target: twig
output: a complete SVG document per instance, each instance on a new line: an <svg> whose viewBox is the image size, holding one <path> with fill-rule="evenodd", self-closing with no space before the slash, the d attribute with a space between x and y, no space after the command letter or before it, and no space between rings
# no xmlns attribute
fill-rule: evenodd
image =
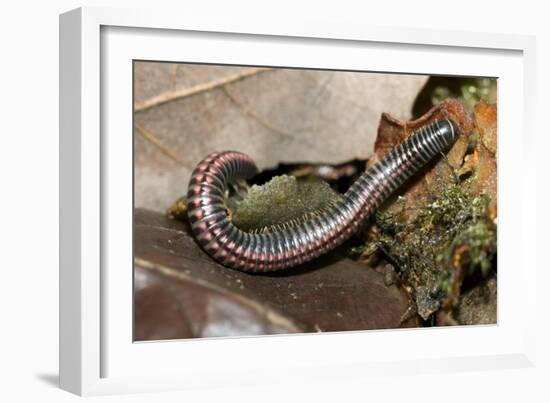
<svg viewBox="0 0 550 403"><path fill-rule="evenodd" d="M179 90L169 91L140 102L136 102L134 106L134 112L140 112L165 103L179 99L185 98L197 94L215 89L221 86L241 80L245 78L253 76L263 72L269 71L272 69L264 68L253 68L255 69L250 69L231 76L224 77L210 82L198 84L198 85L188 88L184 88Z"/></svg>

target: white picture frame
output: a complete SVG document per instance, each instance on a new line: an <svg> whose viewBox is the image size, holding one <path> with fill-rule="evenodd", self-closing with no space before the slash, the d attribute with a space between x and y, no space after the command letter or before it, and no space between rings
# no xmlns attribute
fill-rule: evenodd
<svg viewBox="0 0 550 403"><path fill-rule="evenodd" d="M347 25L290 21L215 19L148 10L120 10L83 7L60 16L60 386L79 395L127 393L223 386L242 386L274 382L303 382L308 379L338 380L360 376L525 367L534 366L534 319L525 312L535 312L535 279L537 267L528 234L535 233L536 217L526 190L534 186L533 165L527 163L534 154L533 108L535 87L534 38L528 36ZM359 70L470 75L499 77L499 233L498 325L486 326L334 333L315 335L295 335L141 343L131 342L131 253L132 185L130 176L132 156L131 104L131 61L135 59L353 69ZM513 155L522 155L523 170L513 170ZM398 347L411 342L420 347L413 350ZM116 249L109 241L117 239Z"/></svg>

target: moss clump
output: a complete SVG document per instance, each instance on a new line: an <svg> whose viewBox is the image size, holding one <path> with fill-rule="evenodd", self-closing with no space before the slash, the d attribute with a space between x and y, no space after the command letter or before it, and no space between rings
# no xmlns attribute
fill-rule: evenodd
<svg viewBox="0 0 550 403"><path fill-rule="evenodd" d="M465 192L457 185L447 185L431 203L421 209L412 221L404 221L404 215L380 211L375 217L376 229L372 240L364 246L364 251L373 250L373 246L387 257L398 270L399 281L409 293L419 315L425 320L442 307L453 305L457 302L463 277L478 270L485 276L491 271L494 257L496 253L496 226L489 217L488 208L491 200L486 196L473 196Z"/></svg>
<svg viewBox="0 0 550 403"><path fill-rule="evenodd" d="M281 175L274 178L262 186L251 186L246 197L238 203L232 217L232 221L240 228L246 231L251 231L295 220L323 209L339 200L341 196L330 187L328 183L318 178L308 178L299 180L293 176Z"/></svg>

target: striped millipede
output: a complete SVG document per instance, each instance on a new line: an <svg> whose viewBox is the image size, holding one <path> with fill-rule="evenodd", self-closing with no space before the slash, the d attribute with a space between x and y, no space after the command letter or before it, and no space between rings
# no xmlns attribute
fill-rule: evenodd
<svg viewBox="0 0 550 403"><path fill-rule="evenodd" d="M331 250L350 237L373 211L409 178L434 157L449 148L458 136L458 127L452 120L447 119L433 122L415 132L385 155L381 160L366 170L350 187L339 201L317 214L306 215L297 223L267 228L263 231L249 232L242 231L232 223L225 206L225 193L230 182L239 179L248 179L257 174L258 170L254 162L245 154L234 151L215 152L209 155L198 164L191 176L188 191L188 215L192 230L199 245L216 260L226 266L248 272L267 272L295 266L311 260Z"/></svg>

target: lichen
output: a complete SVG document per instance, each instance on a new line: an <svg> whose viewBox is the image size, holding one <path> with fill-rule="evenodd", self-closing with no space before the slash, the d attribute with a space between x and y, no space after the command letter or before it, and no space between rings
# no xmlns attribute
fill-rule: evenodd
<svg viewBox="0 0 550 403"><path fill-rule="evenodd" d="M299 180L292 176L283 175L275 177L268 182L261 186L255 185L251 186L245 198L237 204L232 216L232 220L236 226L246 231L251 231L292 221L323 209L339 200L341 196L331 188L329 184L318 178L310 177Z"/></svg>

